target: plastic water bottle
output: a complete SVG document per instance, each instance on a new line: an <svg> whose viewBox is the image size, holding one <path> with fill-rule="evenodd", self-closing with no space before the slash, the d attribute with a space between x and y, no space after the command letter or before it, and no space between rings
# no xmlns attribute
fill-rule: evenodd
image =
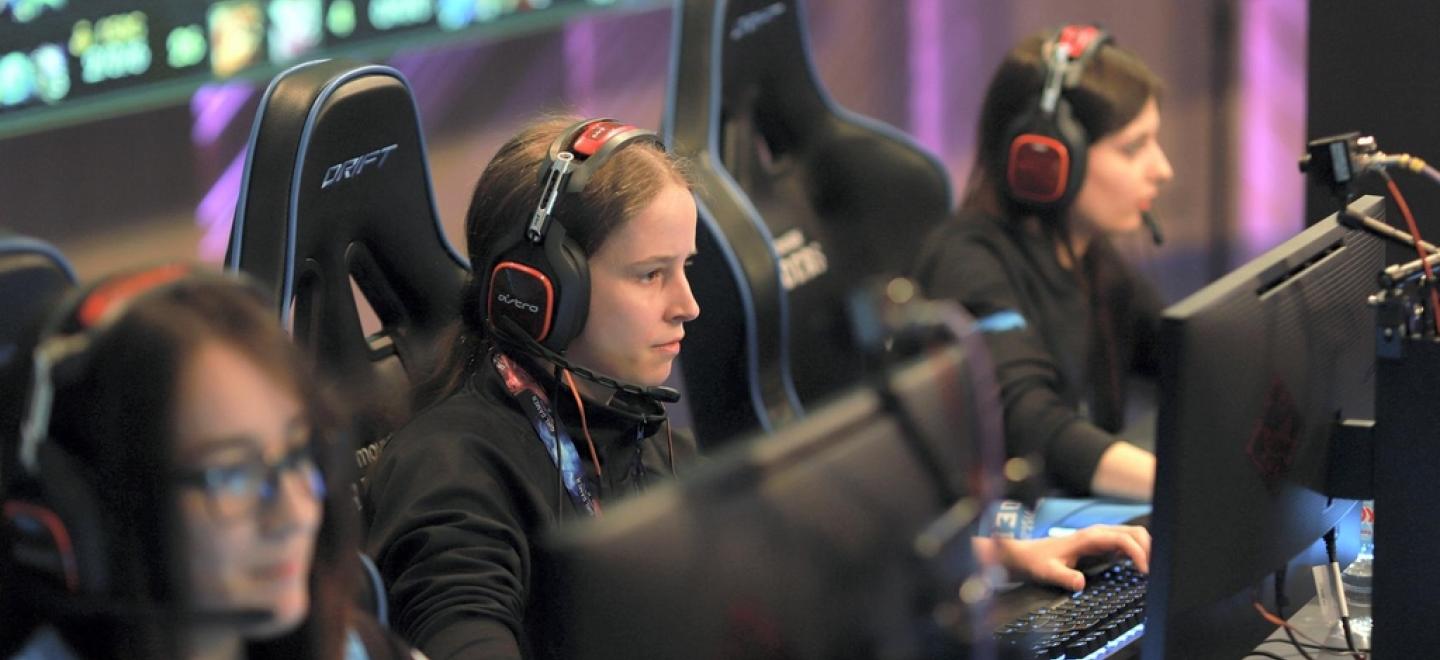
<svg viewBox="0 0 1440 660"><path fill-rule="evenodd" d="M1366 500L1362 505L1362 514L1360 530L1360 547L1356 559L1341 574L1342 583L1349 610L1352 630L1359 644L1360 638L1369 639L1371 626L1372 580L1374 549L1374 514L1373 501Z"/></svg>

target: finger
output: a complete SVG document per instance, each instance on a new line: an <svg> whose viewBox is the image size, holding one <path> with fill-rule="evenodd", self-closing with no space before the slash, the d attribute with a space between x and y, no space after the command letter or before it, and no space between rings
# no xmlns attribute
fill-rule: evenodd
<svg viewBox="0 0 1440 660"><path fill-rule="evenodd" d="M1085 585L1085 575L1057 560L1046 560L1032 572L1032 577L1038 581L1074 591L1081 591Z"/></svg>
<svg viewBox="0 0 1440 660"><path fill-rule="evenodd" d="M1142 572L1148 572L1148 533L1138 528L1108 527L1091 527L1078 534L1076 552L1081 555L1095 555L1119 551L1129 557Z"/></svg>

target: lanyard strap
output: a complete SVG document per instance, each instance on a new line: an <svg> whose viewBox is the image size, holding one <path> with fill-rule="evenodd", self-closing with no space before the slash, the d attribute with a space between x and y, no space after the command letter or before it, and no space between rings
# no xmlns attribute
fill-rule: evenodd
<svg viewBox="0 0 1440 660"><path fill-rule="evenodd" d="M495 350L490 353L491 363L504 384L506 391L523 409L560 473L564 487L577 507L591 516L597 516L598 502L586 480L575 445L563 426L557 423L556 417L545 393L532 377L520 365L500 351Z"/></svg>

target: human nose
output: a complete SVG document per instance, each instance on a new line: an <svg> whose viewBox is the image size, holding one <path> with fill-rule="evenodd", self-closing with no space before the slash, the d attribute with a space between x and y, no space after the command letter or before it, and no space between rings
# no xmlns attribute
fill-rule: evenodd
<svg viewBox="0 0 1440 660"><path fill-rule="evenodd" d="M1173 177L1174 173L1170 163L1163 149L1157 143L1155 151L1156 157L1154 168L1154 175L1157 183L1162 184L1170 181Z"/></svg>
<svg viewBox="0 0 1440 660"><path fill-rule="evenodd" d="M677 282L676 290L671 301L671 310L667 316L669 320L681 323L691 321L697 318L700 312L700 308L688 281L688 273L682 270Z"/></svg>

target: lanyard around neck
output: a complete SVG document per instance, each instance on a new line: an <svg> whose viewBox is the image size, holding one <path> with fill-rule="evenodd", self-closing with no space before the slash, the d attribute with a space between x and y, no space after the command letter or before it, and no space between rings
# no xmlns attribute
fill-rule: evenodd
<svg viewBox="0 0 1440 660"><path fill-rule="evenodd" d="M597 516L599 509L598 501L586 480L575 444L557 418L547 396L532 376L513 360L497 349L490 352L490 360L496 373L501 379L508 394L518 403L535 428L539 437L560 473L563 485L577 507L591 516Z"/></svg>

